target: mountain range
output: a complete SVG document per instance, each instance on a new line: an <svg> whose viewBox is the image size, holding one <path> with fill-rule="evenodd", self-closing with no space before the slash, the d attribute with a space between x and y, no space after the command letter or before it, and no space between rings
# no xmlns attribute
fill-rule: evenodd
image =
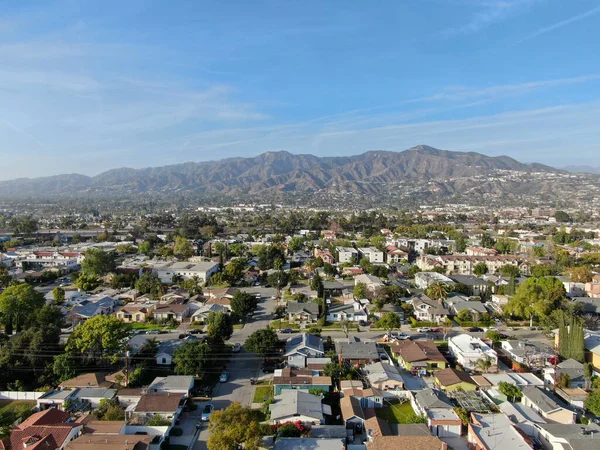
<svg viewBox="0 0 600 450"><path fill-rule="evenodd" d="M161 167L139 169L121 168L107 171L93 177L77 174L69 174L30 179L18 179L0 182L0 198L53 198L91 196L171 196L183 194L200 198L225 198L238 200L302 202L306 204L330 203L355 199L365 202L389 202L394 200L417 201L444 199L458 201L468 198L475 202L484 202L494 198L509 200L532 196L540 200L556 199L572 189L566 189L569 180L577 180L576 184L598 183L598 177L587 174L573 174L541 164L525 164L506 156L492 157L473 152L455 152L436 149L425 145L420 145L401 152L383 151L370 151L359 155L339 157L319 157L307 154L294 154L284 151L264 153L252 158L232 158L203 162L191 162Z"/></svg>

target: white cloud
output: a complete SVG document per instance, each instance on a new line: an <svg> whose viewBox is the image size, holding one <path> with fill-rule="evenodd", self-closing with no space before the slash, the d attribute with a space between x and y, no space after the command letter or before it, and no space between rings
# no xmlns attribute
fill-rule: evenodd
<svg viewBox="0 0 600 450"><path fill-rule="evenodd" d="M518 41L520 43L534 38L544 34L555 30L571 24L589 17L598 13L600 13L600 5L583 13L573 16L569 18L539 29L533 33L529 35Z"/></svg>

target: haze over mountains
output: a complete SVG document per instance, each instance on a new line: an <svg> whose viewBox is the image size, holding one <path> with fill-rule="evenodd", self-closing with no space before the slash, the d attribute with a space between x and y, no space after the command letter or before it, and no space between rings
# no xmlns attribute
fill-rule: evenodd
<svg viewBox="0 0 600 450"><path fill-rule="evenodd" d="M111 170L92 177L76 174L61 175L34 179L19 179L0 182L0 197L28 197L127 196L141 195L164 196L183 194L205 198L222 197L259 201L310 198L312 202L323 196L331 200L347 197L376 198L453 198L457 201L466 195L476 201L487 197L518 197L524 195L546 195L551 197L565 191L562 181L598 182L598 177L586 175L572 175L567 172L540 164L524 164L506 156L492 157L483 154L446 151L422 145L401 152L371 151L359 155L344 157L319 157L307 154L291 154L285 151L264 153L253 158L234 158L203 162L191 162L161 167L138 169L123 168Z"/></svg>

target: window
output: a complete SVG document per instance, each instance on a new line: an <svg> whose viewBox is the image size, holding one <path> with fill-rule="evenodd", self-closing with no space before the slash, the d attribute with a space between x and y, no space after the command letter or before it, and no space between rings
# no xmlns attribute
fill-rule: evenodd
<svg viewBox="0 0 600 450"><path fill-rule="evenodd" d="M162 364L166 364L167 362L166 358L163 357L162 360Z"/></svg>

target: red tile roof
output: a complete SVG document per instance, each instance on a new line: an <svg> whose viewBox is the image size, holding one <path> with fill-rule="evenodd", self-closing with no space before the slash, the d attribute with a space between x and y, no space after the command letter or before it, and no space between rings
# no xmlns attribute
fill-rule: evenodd
<svg viewBox="0 0 600 450"><path fill-rule="evenodd" d="M52 408L34 414L12 430L9 440L0 443L0 448L5 449L11 449L15 450L24 448L25 443L30 444L26 447L30 450L43 449L52 449L59 448L63 446L68 436L73 432L74 428L83 426L78 423L64 423L71 417L68 413Z"/></svg>

